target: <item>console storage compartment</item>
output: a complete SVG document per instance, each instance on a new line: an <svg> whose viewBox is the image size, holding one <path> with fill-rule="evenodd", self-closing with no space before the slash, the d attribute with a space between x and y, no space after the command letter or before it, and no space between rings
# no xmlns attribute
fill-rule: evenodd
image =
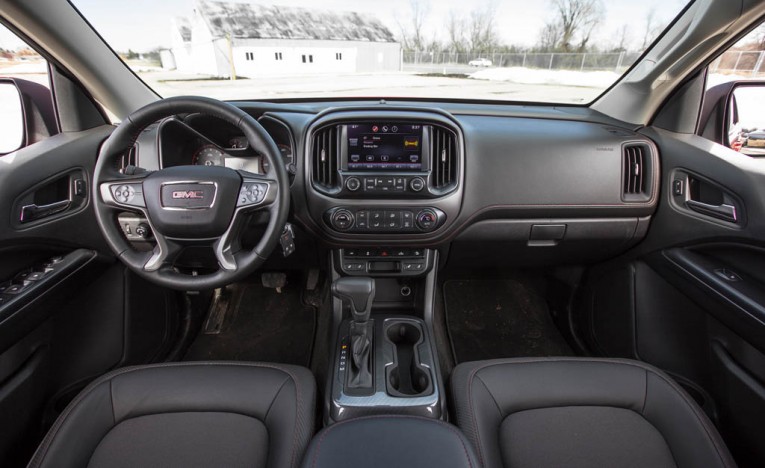
<svg viewBox="0 0 765 468"><path fill-rule="evenodd" d="M329 426L314 437L304 457L303 466L315 468L353 468L363 466L377 466L407 468L433 467L446 468L472 468L480 466L472 448L462 433L455 427L447 423L427 418L407 416L372 416L346 421Z"/></svg>

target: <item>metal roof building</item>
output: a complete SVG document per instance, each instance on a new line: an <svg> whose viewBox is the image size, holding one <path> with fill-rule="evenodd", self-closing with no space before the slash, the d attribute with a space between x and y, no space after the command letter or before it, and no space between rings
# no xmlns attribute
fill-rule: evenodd
<svg viewBox="0 0 765 468"><path fill-rule="evenodd" d="M175 18L172 23L172 58L162 65L182 72L225 77L235 74L248 77L268 75L311 73L341 73L399 71L401 66L401 47L389 29L376 18L354 12L341 12L269 5L201 0L196 0L192 17Z"/></svg>

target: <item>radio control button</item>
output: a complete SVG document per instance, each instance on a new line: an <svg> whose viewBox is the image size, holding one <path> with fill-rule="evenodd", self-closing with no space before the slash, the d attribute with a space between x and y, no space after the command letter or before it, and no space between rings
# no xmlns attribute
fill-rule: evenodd
<svg viewBox="0 0 765 468"><path fill-rule="evenodd" d="M415 177L410 181L409 185L412 191L417 192L418 192L422 191L425 187L425 181L420 177Z"/></svg>
<svg viewBox="0 0 765 468"><path fill-rule="evenodd" d="M350 177L346 182L346 187L349 191L354 192L360 189L361 187L361 183L359 179L355 177Z"/></svg>

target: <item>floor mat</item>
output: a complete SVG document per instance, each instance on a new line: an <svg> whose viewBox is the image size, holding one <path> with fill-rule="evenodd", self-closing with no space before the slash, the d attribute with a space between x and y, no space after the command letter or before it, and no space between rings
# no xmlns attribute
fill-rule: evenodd
<svg viewBox="0 0 765 468"><path fill-rule="evenodd" d="M314 334L316 313L314 307L303 304L301 297L302 288L299 281L294 284L288 284L280 293L256 283L241 283L229 287L231 291L219 333L208 333L203 329L186 353L184 360L229 360L270 362L302 365L308 367L310 363Z"/></svg>
<svg viewBox="0 0 765 468"><path fill-rule="evenodd" d="M574 355L552 320L546 302L533 288L515 280L449 280L444 285L444 296L447 324L457 362L500 358Z"/></svg>

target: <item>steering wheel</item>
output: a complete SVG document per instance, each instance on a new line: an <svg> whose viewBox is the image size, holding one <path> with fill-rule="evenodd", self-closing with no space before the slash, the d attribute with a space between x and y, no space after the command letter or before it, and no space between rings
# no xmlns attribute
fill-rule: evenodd
<svg viewBox="0 0 765 468"><path fill-rule="evenodd" d="M180 290L200 290L216 288L242 279L260 267L277 244L287 219L290 202L289 179L275 142L254 118L242 110L221 101L200 97L174 97L152 103L138 110L125 119L102 145L94 173L93 196L97 221L110 247L125 265L140 276L159 285ZM218 166L177 166L155 171L125 175L120 170L120 158L132 148L143 129L157 121L170 116L195 113L210 115L231 123L241 130L252 148L265 156L271 165L265 176ZM140 252L131 247L117 221L117 214L125 211L138 212L147 219L157 245L152 251ZM183 273L172 266L182 250L190 246L208 246L212 248L218 263L218 268L214 273L200 275ZM271 214L265 232L254 248L246 250L241 247L240 239L248 214L265 209Z"/></svg>

